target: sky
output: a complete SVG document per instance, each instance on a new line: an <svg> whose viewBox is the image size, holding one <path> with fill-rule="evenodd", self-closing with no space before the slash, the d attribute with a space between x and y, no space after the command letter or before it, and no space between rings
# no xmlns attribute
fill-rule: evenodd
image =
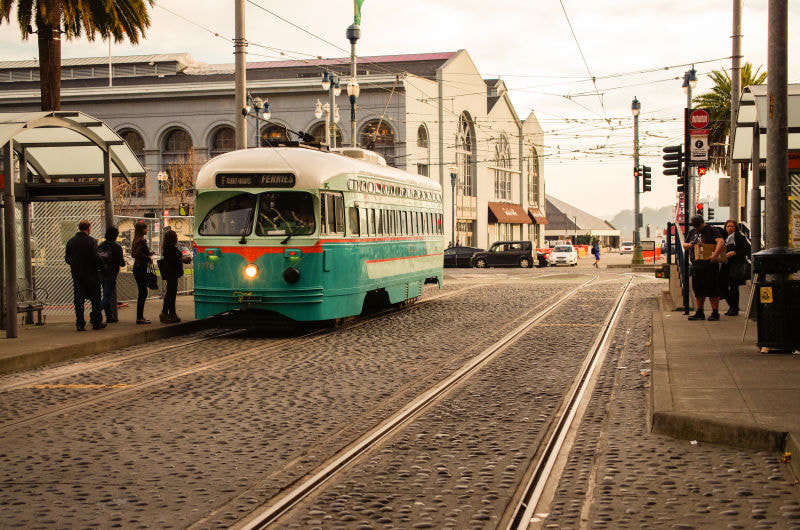
<svg viewBox="0 0 800 530"><path fill-rule="evenodd" d="M694 96L709 91L714 84L707 77L711 71L731 68L732 0L641 0L633 3L616 0L506 0L502 3L473 0L408 0L401 3L384 0L365 0L362 9L361 34L356 53L365 56L467 50L483 77L504 79L518 115L524 119L532 110L545 132L544 169L547 193L604 219L633 206L633 119L630 105L635 96L642 104L639 119L640 163L652 167L653 191L641 195L641 208L675 204L676 178L662 175L661 148L682 142L682 115L687 99L681 88L684 74L694 63L699 81ZM353 0L305 0L298 2L246 1L246 33L249 62L316 57L346 57L350 53L345 29L353 22ZM189 52L198 62L233 63L234 5L233 0L159 0L151 10L151 25L139 45L112 44L113 55ZM742 0L742 60L767 71L768 0ZM0 23L0 61L37 58L36 38L22 41L13 10L11 21ZM800 82L800 55L790 53L800 45L800 2L789 2L788 82ZM108 42L79 39L62 42L62 58L107 56ZM718 175L710 174L701 181L701 197L716 196Z"/></svg>

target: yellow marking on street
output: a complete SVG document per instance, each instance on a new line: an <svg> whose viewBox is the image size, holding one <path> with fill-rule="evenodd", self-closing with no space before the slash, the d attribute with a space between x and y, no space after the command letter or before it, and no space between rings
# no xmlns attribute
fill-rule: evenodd
<svg viewBox="0 0 800 530"><path fill-rule="evenodd" d="M106 389L108 388L113 389L126 388L132 385L127 384L115 384L111 385L101 384L44 384L40 385L34 385L27 388L40 389Z"/></svg>

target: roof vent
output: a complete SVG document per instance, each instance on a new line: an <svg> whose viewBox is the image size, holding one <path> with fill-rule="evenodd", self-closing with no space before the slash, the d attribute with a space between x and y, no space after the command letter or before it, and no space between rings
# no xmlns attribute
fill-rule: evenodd
<svg viewBox="0 0 800 530"><path fill-rule="evenodd" d="M361 160L378 165L386 166L387 165L384 157L372 151L358 148L335 148L330 151L350 158Z"/></svg>

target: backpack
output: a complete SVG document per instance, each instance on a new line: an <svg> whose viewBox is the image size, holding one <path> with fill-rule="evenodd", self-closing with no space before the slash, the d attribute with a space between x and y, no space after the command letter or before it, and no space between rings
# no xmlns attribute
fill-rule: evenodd
<svg viewBox="0 0 800 530"><path fill-rule="evenodd" d="M98 247L98 253L102 262L102 267L100 272L105 275L113 275L114 271L114 265L111 245L104 241Z"/></svg>

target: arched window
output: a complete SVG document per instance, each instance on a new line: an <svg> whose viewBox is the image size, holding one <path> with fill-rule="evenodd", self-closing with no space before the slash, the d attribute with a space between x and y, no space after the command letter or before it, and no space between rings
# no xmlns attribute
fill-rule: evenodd
<svg viewBox="0 0 800 530"><path fill-rule="evenodd" d="M430 145L428 131L424 125L420 125L417 131L417 146L419 150L419 157L420 161L417 165L417 173L424 176L429 176Z"/></svg>
<svg viewBox="0 0 800 530"><path fill-rule="evenodd" d="M362 128L359 137L359 146L366 149L376 152L385 158L388 165L395 166L395 133L389 124L383 120L373 120L366 123Z"/></svg>
<svg viewBox="0 0 800 530"><path fill-rule="evenodd" d="M262 129L261 138L261 146L275 146L289 141L288 130L283 126L276 124L270 124Z"/></svg>
<svg viewBox="0 0 800 530"><path fill-rule="evenodd" d="M169 189L183 188L187 189L191 187L196 171L192 139L186 130L176 128L171 130L165 135L162 143L161 170L166 172L169 178L165 186Z"/></svg>
<svg viewBox="0 0 800 530"><path fill-rule="evenodd" d="M540 199L540 176L538 154L535 148L532 148L528 158L527 168L528 172L528 203L532 206L538 206Z"/></svg>
<svg viewBox="0 0 800 530"><path fill-rule="evenodd" d="M465 196L475 196L473 180L474 141L470 122L466 115L462 113L459 119L459 123L456 141L456 164L458 168L458 188L461 194Z"/></svg>
<svg viewBox="0 0 800 530"><path fill-rule="evenodd" d="M511 167L511 158L509 144L506 135L502 134L495 145L495 198L501 200L512 200L511 186L512 180L512 173L509 171Z"/></svg>
<svg viewBox="0 0 800 530"><path fill-rule="evenodd" d="M311 127L308 133L314 138L314 142L322 144L325 144L326 140L325 122L320 122ZM342 134L341 130L338 125L335 125L336 137L336 145L341 147L342 143Z"/></svg>
<svg viewBox="0 0 800 530"><path fill-rule="evenodd" d="M141 165L145 166L145 160L144 149L145 145L142 137L137 131L130 129L119 131L120 137L126 142L131 150L134 154ZM146 180L145 176L131 178L130 186L122 180L123 184L120 185L124 188L120 190L124 195L127 187L130 191L130 196L135 197L141 197L146 195Z"/></svg>
<svg viewBox="0 0 800 530"><path fill-rule="evenodd" d="M225 126L217 129L214 133L212 137L210 151L210 156L213 157L223 153L233 151L235 148L235 130L231 127Z"/></svg>

